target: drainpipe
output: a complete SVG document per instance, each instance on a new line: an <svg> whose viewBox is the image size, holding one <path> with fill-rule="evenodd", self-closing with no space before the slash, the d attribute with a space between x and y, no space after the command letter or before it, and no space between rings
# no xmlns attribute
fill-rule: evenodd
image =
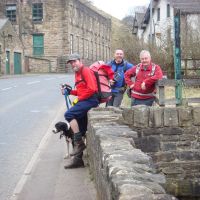
<svg viewBox="0 0 200 200"><path fill-rule="evenodd" d="M153 43L152 30L153 21L152 16L152 8L153 0L150 0L150 42L151 46Z"/></svg>

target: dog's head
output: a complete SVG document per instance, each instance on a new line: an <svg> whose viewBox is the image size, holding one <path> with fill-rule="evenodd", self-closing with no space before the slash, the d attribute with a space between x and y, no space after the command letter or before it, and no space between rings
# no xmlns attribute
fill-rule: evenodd
<svg viewBox="0 0 200 200"><path fill-rule="evenodd" d="M53 133L60 133L60 139L63 135L64 136L71 138L72 136L72 131L69 123L67 122L57 122L55 125L55 130L54 128Z"/></svg>

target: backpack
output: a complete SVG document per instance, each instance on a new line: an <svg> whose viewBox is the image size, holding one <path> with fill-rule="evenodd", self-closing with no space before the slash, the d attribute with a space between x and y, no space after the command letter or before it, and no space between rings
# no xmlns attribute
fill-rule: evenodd
<svg viewBox="0 0 200 200"><path fill-rule="evenodd" d="M114 73L110 67L111 66L106 65L99 61L96 62L89 66L90 70L94 73L95 78L97 87L97 96L99 100L100 103L104 103L109 101L112 95L111 91L111 87L109 81L110 80L114 78ZM82 79L84 82L84 78L82 75Z"/></svg>

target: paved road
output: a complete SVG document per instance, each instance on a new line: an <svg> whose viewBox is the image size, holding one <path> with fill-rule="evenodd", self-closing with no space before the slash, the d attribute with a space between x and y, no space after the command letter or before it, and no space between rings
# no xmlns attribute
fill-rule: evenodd
<svg viewBox="0 0 200 200"><path fill-rule="evenodd" d="M41 140L45 134L57 113L64 104L64 99L59 90L59 84L66 82L72 84L73 79L71 75L59 75L55 74L51 75L44 75L22 76L12 78L0 79L0 199L5 200L9 198L21 177L32 156L36 150Z"/></svg>

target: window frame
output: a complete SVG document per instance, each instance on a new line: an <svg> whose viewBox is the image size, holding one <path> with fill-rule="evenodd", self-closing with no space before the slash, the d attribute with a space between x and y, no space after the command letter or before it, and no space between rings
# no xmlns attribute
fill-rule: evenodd
<svg viewBox="0 0 200 200"><path fill-rule="evenodd" d="M16 16L17 12L17 5L15 4L7 4L6 7L6 17L12 22L16 22L17 20L17 14ZM11 9L14 8L16 9ZM10 6L10 10L9 8ZM9 11L9 15L8 13Z"/></svg>
<svg viewBox="0 0 200 200"><path fill-rule="evenodd" d="M157 8L157 21L160 21L160 8Z"/></svg>
<svg viewBox="0 0 200 200"><path fill-rule="evenodd" d="M43 3L32 3L32 21L35 23L39 23L43 21Z"/></svg>
<svg viewBox="0 0 200 200"><path fill-rule="evenodd" d="M36 34L32 34L33 38L33 56L38 56L39 57L44 55L44 34L42 33L38 33ZM42 37L42 38L41 42L42 41L41 45L39 44L40 45L36 44L36 42L35 41L37 37ZM42 53L37 53L40 52Z"/></svg>
<svg viewBox="0 0 200 200"><path fill-rule="evenodd" d="M170 10L170 4L167 4L167 18L170 18L171 15Z"/></svg>

